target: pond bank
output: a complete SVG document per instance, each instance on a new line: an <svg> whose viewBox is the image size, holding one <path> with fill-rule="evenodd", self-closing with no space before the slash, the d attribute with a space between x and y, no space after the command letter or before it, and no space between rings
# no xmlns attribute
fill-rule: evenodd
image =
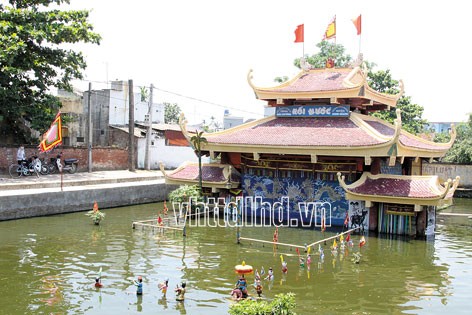
<svg viewBox="0 0 472 315"><path fill-rule="evenodd" d="M64 174L62 178L58 174L54 175L42 176L38 178L28 177L15 179L7 178L2 178L0 196L0 221L82 211L92 209L93 204L96 200L100 209L165 201L169 192L173 190L175 186L165 184L165 180L160 171L138 171L134 172L124 171L99 172L70 174Z"/></svg>

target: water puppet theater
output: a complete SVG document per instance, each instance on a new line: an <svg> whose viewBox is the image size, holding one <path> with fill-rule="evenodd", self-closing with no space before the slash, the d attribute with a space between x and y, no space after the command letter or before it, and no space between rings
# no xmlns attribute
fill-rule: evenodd
<svg viewBox="0 0 472 315"><path fill-rule="evenodd" d="M395 95L380 93L367 84L367 71L362 60L348 68L333 67L313 69L302 64L302 71L289 81L275 87L258 87L252 83L252 69L248 74L247 79L257 98L267 102L267 106L275 109L274 115L240 125L223 131L203 134L207 141L201 144L201 152L220 163L203 164L202 169L202 187L207 195L229 198L236 196L259 198L262 203L271 204L284 202L290 218L300 219L309 207L299 206L311 202L317 204L310 209L314 215L313 225L342 226L347 223L349 228L358 228L384 233L417 236L434 234L436 208L451 199L460 179L440 183L437 176L422 176L422 162L441 158L452 145L456 136L455 128L451 125L451 140L447 143L435 143L413 135L402 129L400 110L396 110L397 117L393 125L368 114L372 112L394 109L403 92L403 84L400 80L401 91ZM197 163L186 163L171 172L164 172L167 184L191 185L199 183L199 169ZM243 211L252 216L262 216L266 210L259 201L259 206L243 204ZM182 131L189 142L192 135L187 129L185 118L181 117L180 124Z"/></svg>

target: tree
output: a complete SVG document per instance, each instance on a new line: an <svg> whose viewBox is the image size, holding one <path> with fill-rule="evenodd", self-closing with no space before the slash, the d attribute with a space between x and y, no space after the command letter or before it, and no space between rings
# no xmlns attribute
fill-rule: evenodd
<svg viewBox="0 0 472 315"><path fill-rule="evenodd" d="M58 9L47 10L51 4L61 5L68 4L70 0L8 0L9 4L0 4L0 133L3 139L12 142L26 142L33 143L39 141L32 136L32 129L41 132L46 131L60 107L58 98L49 93L50 88L60 88L68 91L72 91L71 80L83 78L82 71L87 66L83 54L64 47L68 44L72 44L80 42L99 44L101 35L94 33L92 25L88 22L89 12L84 10L63 11Z"/></svg>
<svg viewBox="0 0 472 315"><path fill-rule="evenodd" d="M455 142L451 148L442 159L443 162L463 164L472 164L472 114L469 114L469 118L468 122L460 124L456 127L457 136ZM437 142L447 142L450 138L449 134L443 133L435 134L434 141Z"/></svg>
<svg viewBox="0 0 472 315"><path fill-rule="evenodd" d="M319 53L309 56L305 57L307 62L315 68L324 68L326 65L326 61L330 58L334 59L336 67L347 67L352 61L352 57L348 54L346 54L344 46L326 41L322 41L315 46L321 49ZM302 59L298 58L294 60L294 65L299 68L301 68L301 60Z"/></svg>
<svg viewBox="0 0 472 315"><path fill-rule="evenodd" d="M172 104L170 103L164 102L165 109L164 112L164 122L168 124L174 124L178 123L181 110L177 103Z"/></svg>
<svg viewBox="0 0 472 315"><path fill-rule="evenodd" d="M352 62L351 56L345 53L345 48L341 45L323 41L316 46L320 49L320 52L311 56L306 56L306 61L315 68L324 68L326 65L326 61L329 57L335 60L336 67L348 67ZM422 132L427 120L422 119L424 108L419 105L411 103L411 97L407 96L402 96L397 103L397 108L401 109L402 128L413 134L417 134ZM385 70L373 71L376 65L375 63L364 61L368 69L367 80L370 87L380 92L390 94L397 94L399 91L399 81L393 79L389 70ZM395 107L388 111L379 111L371 114L392 123L396 117ZM297 58L294 62L295 67L301 68L301 58ZM275 79L280 79L279 77Z"/></svg>
<svg viewBox="0 0 472 315"><path fill-rule="evenodd" d="M207 139L203 136L203 131L198 132L198 130L197 129L195 135L190 138L190 141L197 155L199 164L199 183L200 193L202 193L202 165L201 161L202 153L201 149L203 145L207 143Z"/></svg>
<svg viewBox="0 0 472 315"><path fill-rule="evenodd" d="M427 122L422 116L424 109L422 106L411 103L411 96L403 96L398 100L396 108L401 109L402 128L413 134L417 134L422 133ZM393 79L389 70L381 70L376 72L370 71L368 72L369 86L380 92L390 94L397 94L399 91L399 81ZM372 115L393 124L396 117L395 109L390 110L380 111L372 113Z"/></svg>

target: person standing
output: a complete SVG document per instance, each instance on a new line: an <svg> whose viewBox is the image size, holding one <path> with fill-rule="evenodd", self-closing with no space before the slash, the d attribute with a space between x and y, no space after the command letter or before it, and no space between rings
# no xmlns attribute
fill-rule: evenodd
<svg viewBox="0 0 472 315"><path fill-rule="evenodd" d="M19 165L20 165L27 160L26 159L25 150L23 145L20 145L17 152L17 160Z"/></svg>

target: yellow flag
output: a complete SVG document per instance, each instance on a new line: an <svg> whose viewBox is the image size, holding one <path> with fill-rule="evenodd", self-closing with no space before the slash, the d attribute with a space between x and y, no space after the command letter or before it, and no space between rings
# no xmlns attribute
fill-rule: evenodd
<svg viewBox="0 0 472 315"><path fill-rule="evenodd" d="M336 35L336 16L334 16L333 20L329 23L327 28L324 34L324 38L322 39L326 40L332 38L334 38Z"/></svg>

